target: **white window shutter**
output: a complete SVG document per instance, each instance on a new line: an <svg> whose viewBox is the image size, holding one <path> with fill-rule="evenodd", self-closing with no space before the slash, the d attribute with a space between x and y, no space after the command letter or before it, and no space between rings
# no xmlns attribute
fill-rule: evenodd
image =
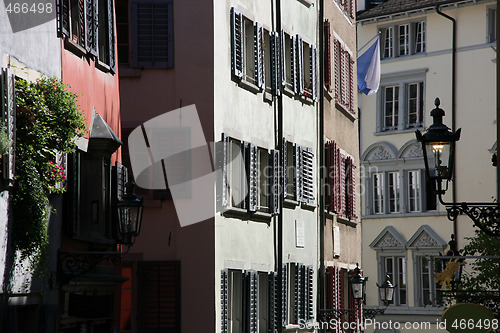
<svg viewBox="0 0 500 333"><path fill-rule="evenodd" d="M258 192L257 185L258 187L257 180L257 167L258 169L257 160L257 146L251 143L247 143L247 147L248 155L247 162L248 192L248 203L247 210L254 212L257 210L257 198Z"/></svg>
<svg viewBox="0 0 500 333"><path fill-rule="evenodd" d="M302 188L303 186L302 195L302 199L306 202L312 204L314 201L314 192L313 185L314 181L313 176L313 162L314 156L311 148L307 148L303 147L301 152L302 154Z"/></svg>
<svg viewBox="0 0 500 333"><path fill-rule="evenodd" d="M248 311L246 315L247 327L247 332L252 333L258 333L258 277L257 272L253 270L245 271L245 278L246 284L245 288L246 298L246 307Z"/></svg>
<svg viewBox="0 0 500 333"><path fill-rule="evenodd" d="M15 89L15 76L10 68L1 70L1 85L2 89L1 93L2 101L2 115L1 119L6 130L10 145L7 155L4 156L3 161L3 178L10 181L14 181L15 165L15 152L16 130L16 112Z"/></svg>
<svg viewBox="0 0 500 333"><path fill-rule="evenodd" d="M281 30L280 47L280 62L281 80L281 84L283 88L286 86L286 72L285 65L286 67L285 60L286 56L285 55L285 44L286 46L285 38L285 34L283 29Z"/></svg>
<svg viewBox="0 0 500 333"><path fill-rule="evenodd" d="M317 49L313 44L311 47L311 62L310 60L311 68L310 73L311 77L312 89L312 97L313 101L317 102L318 100L318 66Z"/></svg>
<svg viewBox="0 0 500 333"><path fill-rule="evenodd" d="M301 36L297 35L296 41L297 53L297 72L298 90L298 94L303 95L304 93L304 69L303 48L303 41Z"/></svg>
<svg viewBox="0 0 500 333"><path fill-rule="evenodd" d="M270 38L271 48L270 52L271 56L272 88L272 94L278 97L281 93L281 60L280 53L281 55L280 49L281 51L280 44L280 37L277 32L272 31Z"/></svg>
<svg viewBox="0 0 500 333"><path fill-rule="evenodd" d="M243 18L241 13L235 9L231 7L231 45L232 57L231 61L232 69L232 74L237 77L242 79L243 73Z"/></svg>
<svg viewBox="0 0 500 333"><path fill-rule="evenodd" d="M288 265L286 264L282 264L281 271L281 293L282 297L281 298L281 318L282 326L286 326L288 322Z"/></svg>
<svg viewBox="0 0 500 333"><path fill-rule="evenodd" d="M264 31L262 25L256 22L254 27L255 31L254 35L255 55L255 70L256 75L255 79L258 87L264 89L265 84L264 69Z"/></svg>
<svg viewBox="0 0 500 333"><path fill-rule="evenodd" d="M220 171L220 180L218 180L217 184L220 184L220 190L218 190L218 195L219 197L217 201L219 202L221 207L228 207L228 173L229 149L229 142L230 138L226 134L222 133L222 137L221 141L217 145L217 149L216 153L217 159L217 166Z"/></svg>
<svg viewBox="0 0 500 333"><path fill-rule="evenodd" d="M280 209L281 190L280 187L280 154L279 150L271 150L270 159L270 165L272 166L273 170L271 177L272 177L270 184L271 184L271 191L270 195L271 205L271 210L272 214L278 214Z"/></svg>
<svg viewBox="0 0 500 333"><path fill-rule="evenodd" d="M305 277L306 298L305 302L306 308L306 315L305 320L311 323L314 319L314 298L315 300L314 293L314 271L313 266L310 265L305 267L306 276Z"/></svg>
<svg viewBox="0 0 500 333"><path fill-rule="evenodd" d="M221 273L221 333L229 333L229 276L228 269L223 269Z"/></svg>
<svg viewBox="0 0 500 333"><path fill-rule="evenodd" d="M295 144L294 149L294 176L295 196L295 200L298 201L302 201L303 180L302 176L303 176L302 150L301 148L302 147L297 144Z"/></svg>
<svg viewBox="0 0 500 333"><path fill-rule="evenodd" d="M291 42L291 62L290 67L291 65L291 75L293 90L295 94L298 94L299 90L298 82L297 77L297 61L298 63L297 54L297 38L293 35Z"/></svg>
<svg viewBox="0 0 500 333"><path fill-rule="evenodd" d="M284 137L282 140L282 153L283 151L282 158L282 172L283 186L282 190L284 200L285 199L287 194L288 180L288 142Z"/></svg>

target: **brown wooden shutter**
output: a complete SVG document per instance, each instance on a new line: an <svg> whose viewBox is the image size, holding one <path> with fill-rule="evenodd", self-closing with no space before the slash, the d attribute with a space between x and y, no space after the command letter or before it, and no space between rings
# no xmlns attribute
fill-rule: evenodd
<svg viewBox="0 0 500 333"><path fill-rule="evenodd" d="M324 23L324 83L328 91L332 91L332 84L331 79L332 81L331 68L331 39L330 24L329 20L325 20Z"/></svg>
<svg viewBox="0 0 500 333"><path fill-rule="evenodd" d="M355 87L354 66L354 61L350 55L348 60L349 62L349 110L353 113L355 113Z"/></svg>
<svg viewBox="0 0 500 333"><path fill-rule="evenodd" d="M335 82L335 98L336 102L341 102L341 48L340 41L336 39L334 39L334 68L335 78L334 76Z"/></svg>
<svg viewBox="0 0 500 333"><path fill-rule="evenodd" d="M180 262L176 261L144 261L138 263L138 308L137 312L138 322L138 331L143 333L164 332L180 332Z"/></svg>

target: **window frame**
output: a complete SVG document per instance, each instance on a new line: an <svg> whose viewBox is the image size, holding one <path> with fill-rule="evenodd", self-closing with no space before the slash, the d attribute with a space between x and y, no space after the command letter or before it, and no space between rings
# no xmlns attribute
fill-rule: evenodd
<svg viewBox="0 0 500 333"><path fill-rule="evenodd" d="M408 306L408 262L405 251L377 251L378 256L379 268L379 278L380 286L386 279L386 275L389 275L392 283L395 285L394 296L394 300L388 305L393 307L404 306ZM401 273L406 281L406 283L404 288L401 287L399 276ZM392 260L392 265L391 269L392 273L389 273L387 269L387 262L388 258ZM402 304L401 297L401 291L405 291L405 300ZM393 278L396 270L399 278L397 279ZM404 260L403 261L403 266L401 267L400 259Z"/></svg>
<svg viewBox="0 0 500 333"><path fill-rule="evenodd" d="M415 306L421 307L430 306L438 306L436 300L436 283L433 274L435 266L435 263L429 255L428 253L418 253L414 253L413 259L415 263L415 302ZM422 260L424 259L428 260L429 266L427 274L428 284L429 282L428 293L428 297L430 302L425 302L424 288L423 283L424 283L424 279L422 267ZM440 255L437 253L432 254L435 256Z"/></svg>
<svg viewBox="0 0 500 333"><path fill-rule="evenodd" d="M489 6L491 7L487 7L487 21L486 42L488 43L496 43L496 22L497 8L494 6Z"/></svg>
<svg viewBox="0 0 500 333"><path fill-rule="evenodd" d="M426 43L427 45L427 30L426 17L411 20L398 22L392 24L379 26L379 31L382 37L381 40L381 60L386 59L391 59L410 56L412 55L425 54L427 50ZM421 41L418 37L422 37ZM418 28L424 28L421 30Z"/></svg>

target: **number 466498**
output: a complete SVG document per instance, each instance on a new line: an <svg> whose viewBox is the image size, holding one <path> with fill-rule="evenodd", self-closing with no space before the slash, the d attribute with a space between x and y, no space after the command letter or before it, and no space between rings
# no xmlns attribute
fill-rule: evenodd
<svg viewBox="0 0 500 333"><path fill-rule="evenodd" d="M53 6L52 3L32 3L34 4L28 3L9 3L6 9L7 13L22 14L42 14L44 13L51 14L53 10Z"/></svg>

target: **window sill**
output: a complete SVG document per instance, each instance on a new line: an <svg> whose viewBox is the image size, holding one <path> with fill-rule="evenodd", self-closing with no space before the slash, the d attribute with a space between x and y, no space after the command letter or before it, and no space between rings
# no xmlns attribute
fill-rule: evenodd
<svg viewBox="0 0 500 333"><path fill-rule="evenodd" d="M263 94L263 98L264 102L266 102L270 104L272 104L273 100L273 96L271 92L270 87L268 90L267 87Z"/></svg>
<svg viewBox="0 0 500 333"><path fill-rule="evenodd" d="M99 69L104 72L109 73L110 73L111 67L110 69L109 65L97 59L96 59L95 63L95 67Z"/></svg>
<svg viewBox="0 0 500 333"><path fill-rule="evenodd" d="M305 0L297 0L304 5L309 8L310 7L315 5L311 2L313 1Z"/></svg>
<svg viewBox="0 0 500 333"><path fill-rule="evenodd" d="M283 202L283 207L286 208L290 208L295 209L295 207L299 206L300 202L294 200L289 198L285 198Z"/></svg>
<svg viewBox="0 0 500 333"><path fill-rule="evenodd" d="M351 220L348 219L344 217L337 215L337 217L336 221L339 223L352 227L356 227L358 224L358 222Z"/></svg>
<svg viewBox="0 0 500 333"><path fill-rule="evenodd" d="M76 56L83 57L85 56L87 52L85 48L73 41L67 38L65 38L64 41L64 48L68 50L75 54Z"/></svg>
<svg viewBox="0 0 500 333"><path fill-rule="evenodd" d="M296 95L295 94L293 90L288 87L288 82L285 87L284 87L282 92L286 95L292 98Z"/></svg>
<svg viewBox="0 0 500 333"><path fill-rule="evenodd" d="M420 126L422 127L417 127L401 130L392 130L382 131L378 131L374 133L375 136L392 135L396 134L415 133L416 130L424 130L424 126Z"/></svg>
<svg viewBox="0 0 500 333"><path fill-rule="evenodd" d="M248 81L244 78L243 78L238 81L238 85L242 88L243 88L255 94L259 93L261 92L261 88L260 88L254 84Z"/></svg>
<svg viewBox="0 0 500 333"><path fill-rule="evenodd" d="M314 105L314 100L311 98L305 95L300 95L299 98L300 99L302 103L310 105Z"/></svg>
<svg viewBox="0 0 500 333"><path fill-rule="evenodd" d="M329 101L327 102L331 102L334 98L333 92L329 90L326 86L323 85L324 91L324 97Z"/></svg>
<svg viewBox="0 0 500 333"><path fill-rule="evenodd" d="M263 212L255 211L257 212L249 212L248 210L236 207L228 207L222 209L221 214L225 217L230 217L243 219L257 221L265 222L269 222L272 218L272 214Z"/></svg>
<svg viewBox="0 0 500 333"><path fill-rule="evenodd" d="M364 215L363 214L362 219L376 219L397 218L419 217L434 216L447 216L447 212L443 211L438 211L434 210L434 211L419 212L413 213L386 213L382 214Z"/></svg>
<svg viewBox="0 0 500 333"><path fill-rule="evenodd" d="M307 210L314 211L317 207L317 205L313 203L309 203L301 202L301 208L305 210Z"/></svg>
<svg viewBox="0 0 500 333"><path fill-rule="evenodd" d="M357 119L355 115L356 114L354 114L343 107L342 105L337 102L335 102L335 106L337 110L341 111L341 113L342 113L353 122Z"/></svg>

